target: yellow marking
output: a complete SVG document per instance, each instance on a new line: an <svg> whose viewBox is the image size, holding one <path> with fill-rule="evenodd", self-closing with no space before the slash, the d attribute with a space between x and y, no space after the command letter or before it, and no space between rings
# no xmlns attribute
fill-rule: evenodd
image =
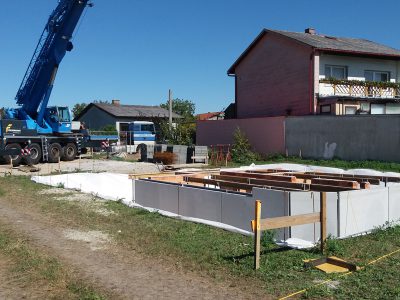
<svg viewBox="0 0 400 300"><path fill-rule="evenodd" d="M11 129L12 125L13 124L8 124L6 128L6 133Z"/></svg>

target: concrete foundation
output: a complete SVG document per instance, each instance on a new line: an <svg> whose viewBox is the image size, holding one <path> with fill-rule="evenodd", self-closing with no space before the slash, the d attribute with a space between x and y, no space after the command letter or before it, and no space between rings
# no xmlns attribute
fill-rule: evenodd
<svg viewBox="0 0 400 300"><path fill-rule="evenodd" d="M146 180L135 180L134 185L134 201L144 206L171 212L184 216L203 219L226 224L251 232L250 222L254 217L254 201L259 199L262 203L262 218L268 218L306 214L320 211L320 193L316 192L288 191L281 191L257 188L253 188L252 194L228 192L222 190ZM327 192L327 233L332 236L342 238L366 232L383 225L387 222L400 220L400 185L391 185L387 187L376 187L372 189L343 192ZM291 228L277 229L276 239L299 238L317 242L320 238L320 223L292 226Z"/></svg>

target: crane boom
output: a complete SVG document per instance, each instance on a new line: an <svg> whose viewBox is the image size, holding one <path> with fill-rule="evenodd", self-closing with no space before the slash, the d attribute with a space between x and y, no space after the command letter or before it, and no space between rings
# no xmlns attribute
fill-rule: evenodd
<svg viewBox="0 0 400 300"><path fill-rule="evenodd" d="M40 127L42 125L45 112L59 65L67 51L71 51L73 47L71 41L72 35L86 6L91 5L88 0L59 0L58 5L49 18L40 38L16 96L16 100L18 105L22 106L19 110L37 122Z"/></svg>

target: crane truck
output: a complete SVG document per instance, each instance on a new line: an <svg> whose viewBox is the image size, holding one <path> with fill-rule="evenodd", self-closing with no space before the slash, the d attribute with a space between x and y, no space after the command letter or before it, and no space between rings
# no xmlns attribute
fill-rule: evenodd
<svg viewBox="0 0 400 300"><path fill-rule="evenodd" d="M34 165L41 161L48 162L57 162L61 159L69 161L75 159L77 155L84 152L87 147L101 147L104 142L83 132L79 122L72 122L70 109L65 106L48 106L51 93L59 66L66 53L74 48L71 41L73 33L86 8L94 5L88 0L59 0L57 6L51 14L45 26L17 93L15 98L18 108L6 109L4 118L0 121L0 154L6 162L18 165L24 161Z"/></svg>

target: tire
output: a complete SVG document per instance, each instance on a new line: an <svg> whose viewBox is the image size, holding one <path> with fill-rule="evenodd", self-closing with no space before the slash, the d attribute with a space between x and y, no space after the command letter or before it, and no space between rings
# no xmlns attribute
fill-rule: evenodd
<svg viewBox="0 0 400 300"><path fill-rule="evenodd" d="M22 149L20 145L16 143L12 143L5 146L5 148L6 150L11 149L17 149L20 154L18 155L9 155L3 156L4 159L7 164L10 164L12 159L13 166L19 166L22 160L21 149Z"/></svg>
<svg viewBox="0 0 400 300"><path fill-rule="evenodd" d="M75 144L73 143L67 143L62 149L62 159L66 161L71 161L75 159L77 155L77 148Z"/></svg>
<svg viewBox="0 0 400 300"><path fill-rule="evenodd" d="M58 143L53 143L49 145L48 150L48 162L53 163L57 163L62 156L62 148L60 144Z"/></svg>
<svg viewBox="0 0 400 300"><path fill-rule="evenodd" d="M29 165L35 165L39 163L42 157L42 150L39 144L35 143L32 143L29 147L30 152L31 152L30 156L26 157L24 157L24 161Z"/></svg>

